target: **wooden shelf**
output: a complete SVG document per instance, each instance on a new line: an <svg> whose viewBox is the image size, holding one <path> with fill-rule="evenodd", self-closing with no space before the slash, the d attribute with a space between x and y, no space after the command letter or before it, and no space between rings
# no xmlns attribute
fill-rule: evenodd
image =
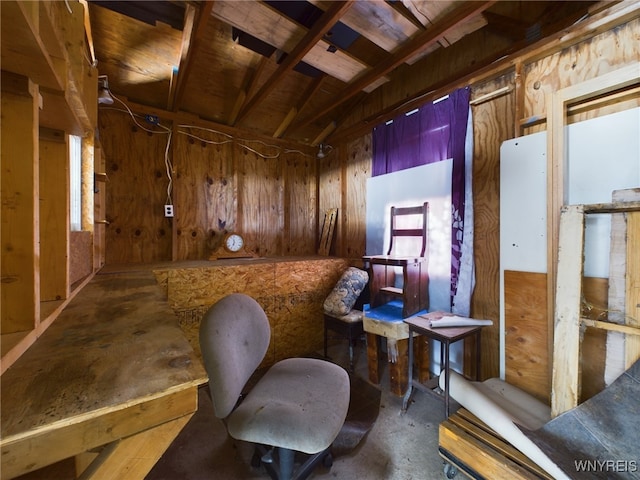
<svg viewBox="0 0 640 480"><path fill-rule="evenodd" d="M51 56L49 48L40 33L40 22L41 24L39 2L28 2L2 1L1 40L1 53L2 69L25 76L41 86L60 91L64 91L66 81L64 70L64 62Z"/></svg>

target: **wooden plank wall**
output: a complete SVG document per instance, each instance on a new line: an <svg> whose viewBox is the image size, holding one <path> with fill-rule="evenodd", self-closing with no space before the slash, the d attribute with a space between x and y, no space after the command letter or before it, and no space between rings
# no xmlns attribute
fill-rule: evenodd
<svg viewBox="0 0 640 480"><path fill-rule="evenodd" d="M107 211L106 264L207 259L220 244L225 233L235 230L243 234L249 249L261 256L293 256L314 254L317 248L318 218L317 161L311 148L283 144L230 136L202 123L173 127L170 150L172 178L171 198L166 194L169 183L165 161L168 134L154 125L142 125L155 133L150 133L133 123L127 112L105 109L100 112L100 127L108 178L106 206ZM174 207L174 218L164 218L164 205L170 202Z"/></svg>
<svg viewBox="0 0 640 480"><path fill-rule="evenodd" d="M228 137L200 129L184 128L182 134L175 135L173 141L174 193L175 259L207 259L217 240L216 236L226 229L236 230L237 197L236 192L236 175L233 168L234 162L234 151L233 144Z"/></svg>
<svg viewBox="0 0 640 480"><path fill-rule="evenodd" d="M371 176L371 158L372 154L371 143L371 135L366 135L347 144L346 149L347 162L343 165L343 173L345 180L343 184L345 188L344 192L343 215L342 219L343 235L345 242L341 253L342 257L357 259L356 266L362 266L361 258L365 251L366 243L366 179Z"/></svg>
<svg viewBox="0 0 640 480"><path fill-rule="evenodd" d="M165 132L148 124L144 127L157 133L149 133L133 123L128 114L114 109L99 111L99 123L100 137L106 160L106 172L110 181L106 187L106 219L109 223L106 229L105 240L106 245L105 264L150 262L154 261L171 260L171 222L163 216L163 206L166 200L167 177L165 171L164 157L168 136ZM138 122L144 123L143 119L137 118Z"/></svg>
<svg viewBox="0 0 640 480"><path fill-rule="evenodd" d="M475 318L493 319L493 326L483 329L482 338L482 378L491 378L499 375L500 330L499 326L500 310L499 291L500 279L499 275L500 243L500 147L502 142L514 136L515 105L514 94L510 93L472 107L474 138L474 162L473 173L475 273L476 283L471 304L471 316ZM513 75L508 75L473 88L471 100L511 85L513 81Z"/></svg>
<svg viewBox="0 0 640 480"><path fill-rule="evenodd" d="M526 65L523 72L524 102L524 118L538 117L543 120L546 118L546 103L550 94L559 90L615 70L621 66L637 63L640 58L640 42L638 42L638 31L640 31L640 18L614 29L603 33L590 40L578 44L552 55ZM637 93L621 98L617 98L612 102L575 110L569 112L568 123L581 121L616 112L640 105L640 98ZM526 134L546 129L546 121L534 123L530 128L525 129Z"/></svg>
<svg viewBox="0 0 640 480"><path fill-rule="evenodd" d="M330 255L341 255L344 250L343 244L348 240L343 233L346 219L343 204L343 173L342 169L343 159L343 154L341 150L335 149L318 162L318 196L319 212L325 212L330 209L337 208L337 218L334 235L334 241L332 247L329 252ZM319 218L318 228L321 227L320 223L324 218Z"/></svg>

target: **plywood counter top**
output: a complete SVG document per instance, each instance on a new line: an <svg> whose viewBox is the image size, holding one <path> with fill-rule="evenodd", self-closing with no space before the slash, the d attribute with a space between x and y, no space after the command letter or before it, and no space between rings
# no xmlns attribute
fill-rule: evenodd
<svg viewBox="0 0 640 480"><path fill-rule="evenodd" d="M124 478L109 460L116 451L120 464L128 452L133 455L134 445L144 450L150 468L197 408L197 386L207 381L205 371L179 326L177 320L151 270L140 270L116 273L101 272L77 295L51 327L0 378L2 408L0 415L3 478L10 478L72 456L107 445L91 467L92 471L104 469L115 478ZM141 473L146 468L138 457L136 463ZM144 440L153 437L154 443ZM137 475L142 479L146 472Z"/></svg>

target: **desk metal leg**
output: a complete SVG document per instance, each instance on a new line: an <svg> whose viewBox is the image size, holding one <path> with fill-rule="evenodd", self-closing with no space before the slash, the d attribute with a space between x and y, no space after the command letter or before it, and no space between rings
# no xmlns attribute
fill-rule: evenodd
<svg viewBox="0 0 640 480"><path fill-rule="evenodd" d="M444 345L445 353L444 358L445 380L445 418L448 418L450 409L449 408L450 401L449 388L450 379L449 362L449 352L450 342L444 340Z"/></svg>
<svg viewBox="0 0 640 480"><path fill-rule="evenodd" d="M402 413L405 413L408 407L410 399L412 394L413 386L413 362L414 358L413 349L413 333L411 329L409 330L408 347L408 376L407 389L403 398Z"/></svg>

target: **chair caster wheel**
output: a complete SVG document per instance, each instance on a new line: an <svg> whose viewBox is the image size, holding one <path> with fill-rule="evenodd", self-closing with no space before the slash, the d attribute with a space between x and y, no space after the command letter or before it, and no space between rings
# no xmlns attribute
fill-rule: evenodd
<svg viewBox="0 0 640 480"><path fill-rule="evenodd" d="M444 474L445 478L449 479L453 479L457 475L458 471L457 467L448 463L445 463L444 468Z"/></svg>
<svg viewBox="0 0 640 480"><path fill-rule="evenodd" d="M323 458L322 463L325 468L329 469L332 467L333 463L333 458L331 453L329 453Z"/></svg>

